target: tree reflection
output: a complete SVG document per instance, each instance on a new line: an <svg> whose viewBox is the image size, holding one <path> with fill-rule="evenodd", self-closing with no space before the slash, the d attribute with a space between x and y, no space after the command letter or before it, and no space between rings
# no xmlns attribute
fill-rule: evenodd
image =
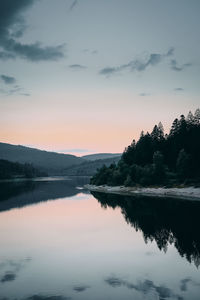
<svg viewBox="0 0 200 300"><path fill-rule="evenodd" d="M199 232L200 224L200 220L199 216L200 212L200 203L193 201L186 201L174 199L141 197L135 197L115 195L93 192L92 194L104 208L111 207L114 209L119 206L123 215L127 223L134 227L138 231L142 231L145 243L155 241L159 249L166 252L169 244L173 244L176 248L181 256L186 258L190 262L194 262L197 268L200 264L200 237Z"/></svg>

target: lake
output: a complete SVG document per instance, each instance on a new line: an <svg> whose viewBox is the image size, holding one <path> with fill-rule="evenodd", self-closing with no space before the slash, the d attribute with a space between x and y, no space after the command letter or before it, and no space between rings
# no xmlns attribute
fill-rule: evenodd
<svg viewBox="0 0 200 300"><path fill-rule="evenodd" d="M36 181L0 182L0 299L61 300L67 299L102 300L157 299L200 300L200 202L194 202L171 199L137 198L99 193L92 194L83 188L84 184L88 183L88 178L53 178Z"/></svg>

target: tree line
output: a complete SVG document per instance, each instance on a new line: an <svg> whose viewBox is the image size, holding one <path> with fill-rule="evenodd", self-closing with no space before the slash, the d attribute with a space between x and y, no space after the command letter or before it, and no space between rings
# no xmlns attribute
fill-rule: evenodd
<svg viewBox="0 0 200 300"><path fill-rule="evenodd" d="M28 178L39 177L43 176L47 176L47 174L46 173L39 170L32 166L32 164L26 163L24 164L11 162L7 160L0 159L0 179L10 179L19 177Z"/></svg>
<svg viewBox="0 0 200 300"><path fill-rule="evenodd" d="M138 185L145 186L158 185L187 184L194 183L198 184L200 180L200 109L197 109L194 114L190 111L187 117L183 115L173 121L169 134L164 134L164 129L161 122L157 125L155 125L151 133L142 131L139 139L136 143L135 139L124 151L121 158L117 164L112 164L108 167L104 166L96 171L98 172L91 178L91 184L100 185L118 185L133 186Z"/></svg>

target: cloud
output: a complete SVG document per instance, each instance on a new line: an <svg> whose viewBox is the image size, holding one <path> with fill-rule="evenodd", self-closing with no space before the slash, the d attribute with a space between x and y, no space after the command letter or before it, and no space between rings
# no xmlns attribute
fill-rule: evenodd
<svg viewBox="0 0 200 300"><path fill-rule="evenodd" d="M77 292L82 292L91 287L87 286L76 286L72 289Z"/></svg>
<svg viewBox="0 0 200 300"><path fill-rule="evenodd" d="M107 67L102 69L99 71L100 76L101 75L110 75L115 73L121 70L120 69L119 67Z"/></svg>
<svg viewBox="0 0 200 300"><path fill-rule="evenodd" d="M12 272L8 272L5 274L4 275L1 279L2 284L3 283L11 281L14 281L16 278L16 274Z"/></svg>
<svg viewBox="0 0 200 300"><path fill-rule="evenodd" d="M116 73L120 72L124 70L128 70L132 72L135 71L142 72L140 71L145 71L148 67L152 67L157 65L161 63L165 58L173 55L174 53L174 48L172 47L164 54L154 53L150 54L144 59L141 58L135 59L131 61L126 64L121 65L116 67L107 67L100 70L99 73L100 75L104 75L108 76L113 74Z"/></svg>
<svg viewBox="0 0 200 300"><path fill-rule="evenodd" d="M14 77L5 75L1 74L3 75L0 75L0 79L8 86L11 86L13 88L0 89L0 94L6 95L7 96L16 94L24 96L30 96L30 93L25 92L23 88L21 86L17 85L12 85L16 83L17 80Z"/></svg>
<svg viewBox="0 0 200 300"><path fill-rule="evenodd" d="M178 300L183 300L183 298L179 295L176 294L170 289L169 288L162 285L159 286L155 285L153 281L149 280L140 281L136 284L131 283L126 280L124 280L114 276L112 276L105 279L105 282L109 285L114 288L118 287L123 286L127 287L129 289L133 289L144 294L147 294L152 291L153 288L156 293L157 293L158 297L158 299L162 300L173 297L174 298Z"/></svg>
<svg viewBox="0 0 200 300"><path fill-rule="evenodd" d="M32 95L29 93L20 93L20 95L28 97Z"/></svg>
<svg viewBox="0 0 200 300"><path fill-rule="evenodd" d="M181 291L185 291L183 292L187 291L188 287L188 283L193 281L189 278L184 278L186 279L182 279L180 282L180 287Z"/></svg>
<svg viewBox="0 0 200 300"><path fill-rule="evenodd" d="M64 56L64 45L52 46L43 46L38 42L33 43L29 44L23 44L18 41L17 42L17 38L23 36L24 32L27 28L24 20L22 16L23 12L34 3L34 0L21 0L19 1L8 0L4 1L0 1L0 59L3 60L18 58L26 59L30 61L34 61L56 60Z"/></svg>
<svg viewBox="0 0 200 300"><path fill-rule="evenodd" d="M37 295L33 295L25 299L26 300L67 300L71 299L70 297L66 297L58 295L39 295L35 294Z"/></svg>
<svg viewBox="0 0 200 300"><path fill-rule="evenodd" d="M77 7L78 1L79 0L74 0L71 5L69 9L71 12L75 7L76 5Z"/></svg>
<svg viewBox="0 0 200 300"><path fill-rule="evenodd" d="M5 84L12 84L16 83L16 79L14 77L8 76L2 74L1 76L0 74L0 77L3 81Z"/></svg>
<svg viewBox="0 0 200 300"><path fill-rule="evenodd" d="M71 64L73 65L69 65L69 68L76 70L82 70L88 68L86 66L78 64Z"/></svg>
<svg viewBox="0 0 200 300"><path fill-rule="evenodd" d="M173 71L179 71L177 72L185 70L185 68L186 68L192 65L191 63L186 63L182 65L178 65L177 61L174 59L173 58L170 62L170 66Z"/></svg>
<svg viewBox="0 0 200 300"><path fill-rule="evenodd" d="M150 96L150 93L147 93L143 92L138 95L144 97L146 96Z"/></svg>
<svg viewBox="0 0 200 300"><path fill-rule="evenodd" d="M93 54L93 55L98 53L98 50L97 50L83 49L83 52L86 53Z"/></svg>
<svg viewBox="0 0 200 300"><path fill-rule="evenodd" d="M190 278L185 278L181 280L180 283L180 290L184 292L185 292L189 289L188 288L189 283L194 286L198 286L199 288L200 284L200 283L199 283L195 281Z"/></svg>
<svg viewBox="0 0 200 300"><path fill-rule="evenodd" d="M184 91L184 89L182 88L174 88L174 91Z"/></svg>
<svg viewBox="0 0 200 300"><path fill-rule="evenodd" d="M10 269L5 271L3 277L2 275L0 280L2 284L3 283L13 281L16 279L17 275L20 271L20 270L24 268L29 261L30 263L31 258L27 258L17 261L9 260L2 262L0 266L2 270L3 269Z"/></svg>

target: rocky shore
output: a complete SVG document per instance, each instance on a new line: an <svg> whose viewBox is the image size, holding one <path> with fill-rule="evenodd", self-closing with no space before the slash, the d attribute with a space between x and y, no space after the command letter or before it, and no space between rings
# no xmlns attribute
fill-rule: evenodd
<svg viewBox="0 0 200 300"><path fill-rule="evenodd" d="M189 200L200 201L200 188L191 187L175 188L171 188L159 187L155 188L151 187L147 188L143 187L139 188L135 187L115 186L110 186L104 185L100 186L90 185L89 184L84 187L91 191L106 193L117 194L135 196L141 196L162 197L166 197L182 199Z"/></svg>

